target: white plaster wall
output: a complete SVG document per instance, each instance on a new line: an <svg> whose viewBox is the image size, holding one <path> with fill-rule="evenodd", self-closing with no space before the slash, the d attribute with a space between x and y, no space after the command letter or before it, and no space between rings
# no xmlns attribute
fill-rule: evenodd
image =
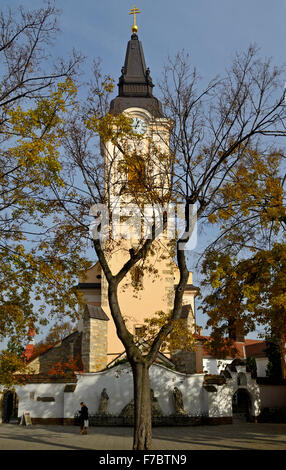
<svg viewBox="0 0 286 470"><path fill-rule="evenodd" d="M207 411L206 408L207 404L202 386L204 378L204 374L199 374L187 375L177 372L175 372L162 366L156 365L150 368L151 389L153 388L155 396L158 400L164 415L169 415L174 414L175 410L173 400L173 390L175 386L182 392L185 411L192 416L197 416Z"/></svg>
<svg viewBox="0 0 286 470"><path fill-rule="evenodd" d="M257 377L266 377L266 370L268 362L268 358L255 358L257 367Z"/></svg>
<svg viewBox="0 0 286 470"><path fill-rule="evenodd" d="M78 380L74 392L64 393L65 384L29 384L15 388L19 398L19 417L25 411L29 411L32 418L73 418L74 414L80 409L80 402L85 401L91 414L96 413L99 405L101 392L105 387L109 397L108 412L113 415L119 415L121 411L133 398L133 379L131 369L126 365L122 365L103 372L76 375ZM157 364L150 367L150 376L151 386L165 416L174 414L173 391L174 387L178 387L182 391L185 411L191 416L207 415L211 417L223 417L232 416L232 397L239 387L237 383L237 374L245 371L245 366L237 367L237 372L230 371L232 377L222 386L215 385L217 392L208 392L203 388L204 374L197 374L187 375L173 371L163 366ZM259 414L261 405L260 400L260 388L247 372L247 384L243 386L249 391L252 399L252 413L255 417ZM37 396L55 396L55 402L37 402ZM267 388L264 394L266 402L271 399ZM35 398L30 400L30 392L35 392ZM285 391L282 386L279 397Z"/></svg>
<svg viewBox="0 0 286 470"><path fill-rule="evenodd" d="M231 375L231 379L228 379L226 384L221 386L216 385L217 392L208 392L208 413L209 417L223 417L232 416L232 398L235 392L240 388L246 388L251 395L252 411L252 416L258 416L261 408L260 391L256 381L251 378L251 374L246 372L246 366L236 366L237 372L233 372L228 369ZM237 376L239 372L245 373L247 382L246 385L238 386L237 381Z"/></svg>
<svg viewBox="0 0 286 470"><path fill-rule="evenodd" d="M207 358L203 358L203 370L205 373L212 374L217 374L219 375L221 371L225 369L227 365L228 365L234 360L232 359L223 359Z"/></svg>
<svg viewBox="0 0 286 470"><path fill-rule="evenodd" d="M96 413L99 405L101 392L105 387L109 397L108 406L108 412L114 415L118 415L124 406L131 401L133 393L133 384L132 373L130 369L122 366L119 366L103 372L84 374L78 374L78 380L75 392L66 394L65 401L65 417L73 417L76 411L80 410L80 402L84 401L89 409L89 413Z"/></svg>
<svg viewBox="0 0 286 470"><path fill-rule="evenodd" d="M66 384L55 384L50 383L46 384L28 384L21 386L14 386L19 399L18 412L18 417L22 416L24 411L29 411L32 418L64 418L64 395L63 391ZM55 402L45 402L37 401L37 397L55 397ZM30 393L35 392L34 399L30 399Z"/></svg>
<svg viewBox="0 0 286 470"><path fill-rule="evenodd" d="M125 365L122 365L103 372L84 374L78 374L76 387L74 392L64 392L65 384L30 384L15 387L19 398L19 409L18 416L22 416L24 411L29 411L32 418L72 418L80 408L80 402L84 401L87 405L90 413L97 413L99 404L101 392L105 387L109 397L108 412L113 415L119 415L124 406L133 399L133 379L131 369ZM154 395L158 400L164 415L172 415L175 411L173 400L173 390L176 386L182 391L185 410L190 416L196 416L207 413L208 397L202 386L204 374L187 375L172 371L163 366L155 365L150 368L151 387L154 391ZM37 396L51 396L55 397L55 402L37 402ZM30 392L35 392L34 400L30 398Z"/></svg>
<svg viewBox="0 0 286 470"><path fill-rule="evenodd" d="M224 386L216 386L218 392L206 392L208 395L208 417L232 417L232 398L233 394L232 391L232 387Z"/></svg>
<svg viewBox="0 0 286 470"><path fill-rule="evenodd" d="M101 392L105 387L109 397L108 408L108 412L113 415L119 415L124 406L130 402L133 398L133 379L131 369L126 366L122 365L103 372L86 374L79 374L77 386L74 392L65 394L65 417L73 417L75 412L79 410L81 401L84 401L88 407L90 413L96 413L99 405ZM207 401L202 388L203 374L191 375L187 376L183 374L169 370L163 366L157 365L151 367L150 374L151 388L153 388L155 396L158 400L164 415L174 414L173 394L173 390L175 386L182 391L185 409L191 416L196 416L206 412Z"/></svg>
<svg viewBox="0 0 286 470"><path fill-rule="evenodd" d="M211 374L220 374L221 371L225 369L225 367L231 363L233 359L223 359L207 358L203 358L203 368L204 372ZM268 359L266 358L256 358L257 370L257 376L260 377L266 377L266 368L268 363Z"/></svg>

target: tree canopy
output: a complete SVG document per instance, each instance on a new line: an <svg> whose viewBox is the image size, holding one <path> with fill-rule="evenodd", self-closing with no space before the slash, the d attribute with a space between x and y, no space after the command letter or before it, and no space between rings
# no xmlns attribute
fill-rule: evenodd
<svg viewBox="0 0 286 470"><path fill-rule="evenodd" d="M260 58L257 50L251 46L245 53L237 54L224 76L212 80L205 89L201 89L199 77L187 54L179 53L166 66L159 86L165 115L144 148L142 137L132 130L130 117L124 113L116 115L109 112L109 102L115 85L110 76L102 74L99 63L95 62L92 80L84 95L77 92L71 73L78 62L78 58L43 77L40 70L47 44L55 31L55 10L50 7L27 14L21 9L16 24L12 13L2 19L4 33L0 50L4 53L6 68L1 82L2 104L0 179L1 196L0 217L0 246L3 262L0 272L1 293L0 306L4 319L0 335L18 336L43 310L33 308L32 293L55 313L68 311L72 315L79 300L74 285L74 277L90 265L86 250L93 250L90 256L98 259L107 284L107 296L113 320L133 371L135 408L134 449L149 449L151 444L151 411L149 369L181 316L183 296L189 277L186 247L192 233L192 208L196 204L196 218L204 224L218 223L222 233L208 252L204 265L205 285L211 284L214 290L206 300L205 308L215 328L231 311L250 331L254 324L254 311L258 322L274 321L283 314L284 244L279 240L264 251L258 249L264 239L264 232L278 236L285 223L282 165L283 153L271 138L285 136L285 108L282 70ZM179 275L170 312L166 312L157 324L147 352L141 350L135 336L129 331L118 298L119 286L137 269L153 269L148 262L153 253L176 260ZM94 238L90 231L91 207L98 203L106 205L108 212L112 212L114 196L125 195L141 209L146 202L154 208L160 204L180 203L184 206L183 229L166 247L167 253L159 250L161 242L157 239L154 223L147 238L144 233L128 251L121 240ZM117 249L125 250L127 257L117 273L111 272L109 255ZM243 247L251 250L252 256L244 259L234 258ZM31 232L31 220L38 230Z"/></svg>
<svg viewBox="0 0 286 470"><path fill-rule="evenodd" d="M58 31L57 21L58 11L48 3L47 6L30 11L20 8L16 11L9 9L0 13L0 52L1 60L0 85L0 292L0 340L7 338L21 343L27 335L29 325L41 320L47 312L47 304L54 307L54 312L75 312L76 296L71 289L73 284L71 280L74 268L78 269L79 259L75 256L68 261L63 250L59 249L51 256L47 254L47 237L43 237L51 227L49 217L57 211L48 196L52 184L59 186L63 185L59 155L64 115L72 104L76 89L73 81L81 59L80 54L72 53L70 58L54 62L50 60L49 51Z"/></svg>

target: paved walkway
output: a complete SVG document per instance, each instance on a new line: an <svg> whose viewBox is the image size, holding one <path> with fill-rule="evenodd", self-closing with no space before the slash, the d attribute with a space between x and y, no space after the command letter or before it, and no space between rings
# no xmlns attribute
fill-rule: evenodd
<svg viewBox="0 0 286 470"><path fill-rule="evenodd" d="M230 425L183 427L159 427L153 428L153 450L243 450L286 450L286 424L239 423ZM0 450L111 450L130 450L132 446L132 428L126 427L90 427L88 435L79 435L79 428L75 426L49 426L35 425L26 427L15 424L0 424Z"/></svg>

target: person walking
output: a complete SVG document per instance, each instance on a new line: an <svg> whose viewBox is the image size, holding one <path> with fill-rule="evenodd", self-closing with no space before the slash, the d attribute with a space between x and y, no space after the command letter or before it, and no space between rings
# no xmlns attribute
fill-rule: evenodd
<svg viewBox="0 0 286 470"><path fill-rule="evenodd" d="M81 407L80 412L80 430L81 428L80 434L85 435L83 434L87 434L88 422L88 409L84 402L82 402L80 403Z"/></svg>

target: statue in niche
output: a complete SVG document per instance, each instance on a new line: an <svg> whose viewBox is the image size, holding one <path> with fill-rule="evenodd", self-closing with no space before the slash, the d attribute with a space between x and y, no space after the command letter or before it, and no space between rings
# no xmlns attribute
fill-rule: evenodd
<svg viewBox="0 0 286 470"><path fill-rule="evenodd" d="M134 400L132 399L122 410L120 414L120 416L131 418L133 418L134 414Z"/></svg>
<svg viewBox="0 0 286 470"><path fill-rule="evenodd" d="M152 388L151 390L151 410L152 416L160 417L164 415L163 414L157 398L154 396L154 392ZM132 399L122 410L120 414L120 416L129 417L133 417L134 415L134 400Z"/></svg>
<svg viewBox="0 0 286 470"><path fill-rule="evenodd" d="M186 411L184 409L182 392L176 387L174 387L173 394L175 410L176 415L186 415Z"/></svg>
<svg viewBox="0 0 286 470"><path fill-rule="evenodd" d="M107 409L109 397L106 391L106 388L104 388L101 393L99 406L98 410L98 414L103 415L107 415Z"/></svg>
<svg viewBox="0 0 286 470"><path fill-rule="evenodd" d="M151 391L151 408L152 416L159 416L159 417L163 416L163 414L157 398L154 396L154 392L152 388Z"/></svg>

